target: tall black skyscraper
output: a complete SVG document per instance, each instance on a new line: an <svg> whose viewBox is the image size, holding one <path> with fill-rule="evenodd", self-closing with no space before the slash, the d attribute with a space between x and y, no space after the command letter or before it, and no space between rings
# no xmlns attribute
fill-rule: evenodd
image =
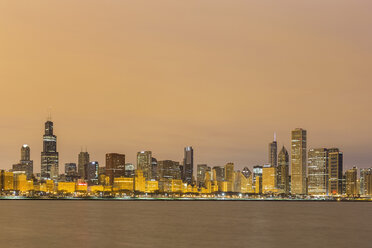
<svg viewBox="0 0 372 248"><path fill-rule="evenodd" d="M277 147L276 134L274 134L274 141L270 143L269 144L269 159L268 163L274 167L278 166L277 165Z"/></svg>
<svg viewBox="0 0 372 248"><path fill-rule="evenodd" d="M53 133L53 123L49 118L48 120L45 124L45 133L43 137L43 150L41 153L41 178L44 179L56 179L58 178L59 170L59 156L57 150L57 141L56 143L57 138Z"/></svg>
<svg viewBox="0 0 372 248"><path fill-rule="evenodd" d="M183 170L184 170L183 177L184 177L183 180L189 184L193 183L192 182L193 176L193 148L191 147L187 147L184 149L184 153Z"/></svg>

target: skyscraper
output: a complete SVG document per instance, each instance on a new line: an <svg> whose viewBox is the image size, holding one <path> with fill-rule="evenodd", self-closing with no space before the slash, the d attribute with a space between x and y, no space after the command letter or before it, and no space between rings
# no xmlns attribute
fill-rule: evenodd
<svg viewBox="0 0 372 248"><path fill-rule="evenodd" d="M225 180L225 176L224 167L218 166L216 166L212 168L213 180L215 181L219 181L217 182L223 181Z"/></svg>
<svg viewBox="0 0 372 248"><path fill-rule="evenodd" d="M85 167L85 178L89 185L97 184L98 182L99 165L100 164L96 161L92 162L89 162Z"/></svg>
<svg viewBox="0 0 372 248"><path fill-rule="evenodd" d="M183 171L184 169L183 178L184 176L183 180L189 184L193 183L192 182L193 176L193 163L194 157L193 153L193 149L190 145L190 147L186 147L184 150Z"/></svg>
<svg viewBox="0 0 372 248"><path fill-rule="evenodd" d="M112 186L115 177L124 177L125 175L125 155L123 154L113 153L109 153L107 154L106 155L106 165L105 169L106 175L107 176L110 178L110 183Z"/></svg>
<svg viewBox="0 0 372 248"><path fill-rule="evenodd" d="M12 168L14 172L19 172L23 171L26 174L27 178L28 179L32 179L31 178L33 174L33 162L34 161L30 160L30 147L26 144L21 147L21 159L19 163L18 164L14 164Z"/></svg>
<svg viewBox="0 0 372 248"><path fill-rule="evenodd" d="M57 138L54 134L53 129L53 122L49 119L45 124L45 133L43 137L43 150L41 153L41 178L45 180L46 179L51 179L55 180L58 178L59 168L59 155L57 151Z"/></svg>
<svg viewBox="0 0 372 248"><path fill-rule="evenodd" d="M343 190L342 182L343 180L343 153L338 150L340 149L336 148L332 148L328 150L328 194L339 195L341 195Z"/></svg>
<svg viewBox="0 0 372 248"><path fill-rule="evenodd" d="M78 173L80 177L80 178L85 179L86 177L86 173L85 175L87 165L89 164L90 160L90 156L88 152L86 150L85 152L81 151L78 156Z"/></svg>
<svg viewBox="0 0 372 248"><path fill-rule="evenodd" d="M306 164L307 136L307 131L300 128L296 128L298 129L293 130L291 135L292 139L291 140L292 144L291 151L291 193L294 194L306 194Z"/></svg>
<svg viewBox="0 0 372 248"><path fill-rule="evenodd" d="M274 141L270 143L269 144L269 151L268 155L269 153L268 163L273 166L276 167L277 165L277 147L276 134L274 134Z"/></svg>
<svg viewBox="0 0 372 248"><path fill-rule="evenodd" d="M198 164L197 167L197 186L200 187L204 187L205 185L205 178L208 167L206 164Z"/></svg>
<svg viewBox="0 0 372 248"><path fill-rule="evenodd" d="M360 195L369 195L369 188L372 182L369 182L370 177L372 174L372 168L362 168L364 169L360 169Z"/></svg>
<svg viewBox="0 0 372 248"><path fill-rule="evenodd" d="M277 178L277 186L279 193L289 194L289 156L287 151L285 147L283 146L278 156Z"/></svg>
<svg viewBox="0 0 372 248"><path fill-rule="evenodd" d="M252 174L252 173L248 167L244 167L242 171L242 174L247 178L249 178Z"/></svg>
<svg viewBox="0 0 372 248"><path fill-rule="evenodd" d="M181 179L181 174L179 164L180 163L175 161L169 160L161 160L163 161L158 161L157 172L159 179L159 180L166 179L170 180L173 179Z"/></svg>
<svg viewBox="0 0 372 248"><path fill-rule="evenodd" d="M356 196L359 194L357 184L357 169L358 168L354 167L353 168L346 171L346 194L349 196Z"/></svg>
<svg viewBox="0 0 372 248"><path fill-rule="evenodd" d="M137 153L137 169L138 169L143 171L143 176L144 176L146 180L148 180L152 179L152 152L150 151L142 151Z"/></svg>
<svg viewBox="0 0 372 248"><path fill-rule="evenodd" d="M317 149L310 149L308 156L308 194L313 195L326 195L328 190L328 150L325 148L319 148Z"/></svg>

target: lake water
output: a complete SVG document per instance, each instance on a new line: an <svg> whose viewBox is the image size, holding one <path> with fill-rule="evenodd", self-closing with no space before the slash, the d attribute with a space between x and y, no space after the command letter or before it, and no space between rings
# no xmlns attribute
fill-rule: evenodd
<svg viewBox="0 0 372 248"><path fill-rule="evenodd" d="M372 247L372 203L346 202L313 202L223 201L59 201L55 200L47 201L28 201L0 201L0 247L54 248L87 247L98 247L102 248L119 247L243 247L294 247L298 248L315 247L337 248L346 247L354 248L359 247Z"/></svg>

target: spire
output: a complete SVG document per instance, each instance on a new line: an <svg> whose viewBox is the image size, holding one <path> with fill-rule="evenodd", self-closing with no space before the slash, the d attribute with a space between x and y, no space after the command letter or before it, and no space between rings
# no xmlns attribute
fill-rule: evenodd
<svg viewBox="0 0 372 248"><path fill-rule="evenodd" d="M47 121L52 121L51 107L49 107L48 110Z"/></svg>
<svg viewBox="0 0 372 248"><path fill-rule="evenodd" d="M274 132L274 142L278 141L277 140L276 132Z"/></svg>

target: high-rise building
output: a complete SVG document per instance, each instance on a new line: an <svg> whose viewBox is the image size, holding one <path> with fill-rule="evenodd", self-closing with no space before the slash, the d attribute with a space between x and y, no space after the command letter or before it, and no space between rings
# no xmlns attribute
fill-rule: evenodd
<svg viewBox="0 0 372 248"><path fill-rule="evenodd" d="M328 189L328 149L324 148L319 148L317 149L310 149L308 155L308 194L313 195L327 195Z"/></svg>
<svg viewBox="0 0 372 248"><path fill-rule="evenodd" d="M137 153L137 169L142 170L144 176L146 180L148 180L152 179L152 152L150 151L142 151Z"/></svg>
<svg viewBox="0 0 372 248"><path fill-rule="evenodd" d="M157 169L157 173L159 178L159 180L164 179L170 179L168 180L175 179L181 179L181 174L179 164L180 163L175 161L169 160L165 160L161 161L158 161Z"/></svg>
<svg viewBox="0 0 372 248"><path fill-rule="evenodd" d="M272 166L270 163L269 165L265 165L262 169L262 193L266 194L271 193L275 193L278 191L276 187L277 184L276 179L277 181L276 167Z"/></svg>
<svg viewBox="0 0 372 248"><path fill-rule="evenodd" d="M306 161L307 141L307 131L300 128L296 128L298 129L293 130L291 136L291 141L292 145L291 150L291 193L294 194L306 194L307 187L306 186L306 167L307 159Z"/></svg>
<svg viewBox="0 0 372 248"><path fill-rule="evenodd" d="M356 167L352 167L354 168L348 170L345 172L346 180L346 195L351 196L356 196L360 193L358 192L357 177L357 169Z"/></svg>
<svg viewBox="0 0 372 248"><path fill-rule="evenodd" d="M205 164L198 164L197 167L197 186L200 187L205 187L205 179L207 170L209 167Z"/></svg>
<svg viewBox="0 0 372 248"><path fill-rule="evenodd" d="M43 138L43 150L41 153L41 177L43 180L50 179L55 180L58 178L59 170L59 155L57 151L57 138L54 134L53 129L53 122L49 119L45 124L45 132Z"/></svg>
<svg viewBox="0 0 372 248"><path fill-rule="evenodd" d="M66 181L71 182L75 181L76 180L78 176L76 163L65 163L65 171Z"/></svg>
<svg viewBox="0 0 372 248"><path fill-rule="evenodd" d="M252 180L253 179L252 183L255 190L256 185L263 185L261 184L256 183L256 179L259 177L261 181L262 184L262 172L263 166L257 165L253 167L253 176ZM258 192L262 192L261 190Z"/></svg>
<svg viewBox="0 0 372 248"><path fill-rule="evenodd" d="M216 181L220 182L225 180L225 174L224 167L218 166L216 166L212 168L213 180Z"/></svg>
<svg viewBox="0 0 372 248"><path fill-rule="evenodd" d="M86 165L85 170L85 178L89 185L91 185L98 184L99 168L99 163L96 161L92 162L90 162Z"/></svg>
<svg viewBox="0 0 372 248"><path fill-rule="evenodd" d="M125 175L125 155L123 154L113 153L109 153L107 154L106 155L106 165L105 170L106 176L108 176L110 180L110 184L112 185L115 177L124 177ZM141 171L142 175L144 174Z"/></svg>
<svg viewBox="0 0 372 248"><path fill-rule="evenodd" d="M125 177L129 178L130 177L134 177L135 173L135 168L134 164L130 163L126 163L125 166Z"/></svg>
<svg viewBox="0 0 372 248"><path fill-rule="evenodd" d="M277 178L277 184L278 192L280 193L289 194L289 155L285 147L283 146L278 156Z"/></svg>
<svg viewBox="0 0 372 248"><path fill-rule="evenodd" d="M19 163L13 165L12 170L15 172L24 172L26 175L27 179L31 179L31 178L33 175L33 162L34 161L30 160L30 147L26 144L22 146L21 151L21 159Z"/></svg>
<svg viewBox="0 0 372 248"><path fill-rule="evenodd" d="M78 156L78 173L80 177L80 178L84 179L86 178L85 171L86 173L86 168L90 161L90 156L88 152L86 150L85 152L81 151Z"/></svg>
<svg viewBox="0 0 372 248"><path fill-rule="evenodd" d="M274 134L274 141L270 143L269 144L269 151L268 155L269 153L268 163L273 166L276 167L277 165L277 147L276 134Z"/></svg>
<svg viewBox="0 0 372 248"><path fill-rule="evenodd" d="M252 173L248 167L244 167L242 171L242 174L247 178L249 178L252 174Z"/></svg>
<svg viewBox="0 0 372 248"><path fill-rule="evenodd" d="M157 175L158 167L158 163L156 158L152 157L151 168L152 173L151 174L151 179L155 180L159 180L158 173Z"/></svg>
<svg viewBox="0 0 372 248"><path fill-rule="evenodd" d="M370 182L369 183L369 178L372 174L372 168L362 168L364 169L360 169L360 195L366 196L364 195L370 195L368 192L371 185L372 181Z"/></svg>
<svg viewBox="0 0 372 248"><path fill-rule="evenodd" d="M189 183L187 184L191 184L192 183L193 175L193 168L194 158L193 149L190 145L190 147L186 147L184 150L183 171L184 169L183 177L184 175L183 181Z"/></svg>
<svg viewBox="0 0 372 248"><path fill-rule="evenodd" d="M342 185L343 179L343 153L338 150L340 149L336 148L332 148L328 150L328 194L337 195L341 195L343 191L343 183Z"/></svg>
<svg viewBox="0 0 372 248"><path fill-rule="evenodd" d="M232 192L234 191L235 174L234 169L234 163L230 163L232 162L228 163L225 166L224 173L225 171L225 177L224 175L225 181L227 181L228 182L228 186L227 191Z"/></svg>

